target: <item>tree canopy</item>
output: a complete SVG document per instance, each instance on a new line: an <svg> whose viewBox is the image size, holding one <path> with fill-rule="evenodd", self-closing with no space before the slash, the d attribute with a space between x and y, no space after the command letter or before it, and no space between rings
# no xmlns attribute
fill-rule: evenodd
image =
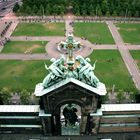
<svg viewBox="0 0 140 140"><path fill-rule="evenodd" d="M128 0L70 0L72 1L72 5L74 14L77 14L77 7L80 12L79 14L83 16L84 16L84 14L91 16L93 15L100 16L129 16L134 17L132 16L139 17L140 15L140 0L132 0L134 1Z"/></svg>
<svg viewBox="0 0 140 140"><path fill-rule="evenodd" d="M140 0L98 0L23 0L23 4L20 7L20 9L16 4L16 6L13 11L16 12L20 13L23 15L62 15L66 13L67 9L71 7L72 12L76 15L80 16L123 16L136 17L140 17Z"/></svg>

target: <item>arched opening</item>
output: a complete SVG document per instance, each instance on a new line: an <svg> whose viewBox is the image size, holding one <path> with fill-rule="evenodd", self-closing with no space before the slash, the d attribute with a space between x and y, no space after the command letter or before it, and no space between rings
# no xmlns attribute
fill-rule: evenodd
<svg viewBox="0 0 140 140"><path fill-rule="evenodd" d="M61 130L61 135L79 135L80 133L80 128L81 112L81 106L77 105L79 104L71 103L66 103L68 104L63 104L60 108L60 114Z"/></svg>
<svg viewBox="0 0 140 140"><path fill-rule="evenodd" d="M80 129L82 128L80 128L82 121L81 123L82 113L82 109L84 105L85 107L85 105L82 101L75 99L76 100L71 99L67 99L62 101L57 104L55 110L54 108L53 121L53 132L54 134L52 135L80 135ZM67 123L67 124L65 127L66 121L65 123L65 118L63 113L64 109L67 105L70 105L68 104L72 104L72 108L75 108L75 112L73 112L77 117L77 119L74 124Z"/></svg>
<svg viewBox="0 0 140 140"><path fill-rule="evenodd" d="M90 118L90 113L92 112L96 112L97 106L97 99L96 95L88 91L84 90L79 87L74 85L75 84L70 83L62 89L62 87L61 86L61 90L56 92L56 91L46 95L43 98L43 103L45 112L48 113L48 111L51 115L50 121L49 118L47 118L50 125L46 124L46 133L48 130L50 131L52 135L58 136L63 135L79 135L86 134L90 133L90 122L89 124ZM78 121L74 123L78 126L78 129L76 130L72 128L72 126L69 127L69 124L66 128L65 125L65 120L63 112L65 107L68 104L73 104L77 111L76 110L76 114L78 117ZM74 128L76 127L74 126L73 126Z"/></svg>

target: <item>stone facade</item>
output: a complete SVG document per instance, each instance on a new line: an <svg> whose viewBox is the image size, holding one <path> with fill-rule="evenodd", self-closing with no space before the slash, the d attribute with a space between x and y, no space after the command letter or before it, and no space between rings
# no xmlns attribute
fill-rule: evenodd
<svg viewBox="0 0 140 140"><path fill-rule="evenodd" d="M70 103L74 103L80 106L81 108L81 110L80 133L84 133L84 135L87 131L88 117L91 112L96 112L97 108L98 100L98 95L94 94L94 93L76 85L72 83L70 83L68 84L63 86L58 89L46 94L41 97L41 102L43 102L43 104L42 106L45 111L45 113L49 113L53 115L52 116L51 125L54 127L50 128L53 130L51 131L56 133L55 134L61 135L61 131L60 116L60 110L61 106Z"/></svg>

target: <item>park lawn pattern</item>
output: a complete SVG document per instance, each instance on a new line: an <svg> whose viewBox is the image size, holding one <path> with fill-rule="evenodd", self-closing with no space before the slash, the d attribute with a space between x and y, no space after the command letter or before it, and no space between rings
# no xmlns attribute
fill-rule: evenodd
<svg viewBox="0 0 140 140"><path fill-rule="evenodd" d="M44 62L45 63L48 65L50 65L50 61L45 61L47 60L41 61L38 60L34 61L29 61L11 60L0 60L0 74L1 72L0 81L0 89L4 87L11 89L13 91L19 91L25 89L29 90L34 91L35 87L36 84L42 82L45 77L47 74L47 72L44 66Z"/></svg>
<svg viewBox="0 0 140 140"><path fill-rule="evenodd" d="M0 74L1 72L0 81L0 88L6 87L16 91L17 90L27 89L28 90L34 91L35 85L38 83L42 82L46 75L47 75L48 71L47 72L44 66L45 62L48 66L52 63L48 60L47 62L46 60L42 61L30 61L10 60L0 60ZM115 85L115 89L121 89L126 91L127 90L134 89L135 87L129 74L121 57L119 52L115 50L95 50L89 57L91 58L92 64L97 60L97 62L95 70L95 74L99 79L102 82L106 84L107 89L111 89L114 83Z"/></svg>
<svg viewBox="0 0 140 140"><path fill-rule="evenodd" d="M45 47L47 43L46 41L29 41L31 42L27 41L11 41L9 42L5 45L3 51L2 49L2 53L25 53L23 54L30 53L45 53Z"/></svg>
<svg viewBox="0 0 140 140"><path fill-rule="evenodd" d="M140 71L140 50L131 50L130 52L136 64L138 65Z"/></svg>
<svg viewBox="0 0 140 140"><path fill-rule="evenodd" d="M118 27L118 30L122 38L125 43L134 44L140 44L140 24L132 23L120 23L115 25Z"/></svg>
<svg viewBox="0 0 140 140"><path fill-rule="evenodd" d="M91 23L93 22L85 23L76 23L78 22L74 23L74 34L75 36L87 38L91 43L104 44L114 44L114 41L112 36L106 24L107 23Z"/></svg>
<svg viewBox="0 0 140 140"><path fill-rule="evenodd" d="M65 24L63 23L20 23L15 30L12 35L13 36L64 36L65 34Z"/></svg>
<svg viewBox="0 0 140 140"><path fill-rule="evenodd" d="M96 50L92 52L93 53L89 56L91 59L92 63L93 63L97 60L95 71L95 75L98 77L101 82L105 83L107 89L111 89L114 83L115 86L115 89L121 89L126 91L127 90L134 89L135 87L133 82L131 78L130 80L130 76L126 67L123 61L119 52L115 50Z"/></svg>

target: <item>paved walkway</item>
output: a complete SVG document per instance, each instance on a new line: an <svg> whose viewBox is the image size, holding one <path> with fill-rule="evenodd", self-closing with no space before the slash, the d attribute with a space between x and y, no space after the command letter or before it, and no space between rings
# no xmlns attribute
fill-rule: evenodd
<svg viewBox="0 0 140 140"><path fill-rule="evenodd" d="M74 20L74 19L73 15L67 15L65 18L65 27L66 31L65 36L69 35L68 34L73 32L73 25L71 24Z"/></svg>
<svg viewBox="0 0 140 140"><path fill-rule="evenodd" d="M51 37L47 36L36 37L34 36L14 36L10 37L10 40L15 41L47 41L51 42L49 41L61 40L65 40L65 37L61 36L49 36Z"/></svg>
<svg viewBox="0 0 140 140"><path fill-rule="evenodd" d="M16 54L17 53L13 54L0 54L0 60L41 60L50 59L49 55L45 54L18 54L20 53Z"/></svg>
<svg viewBox="0 0 140 140"><path fill-rule="evenodd" d="M11 36L13 32L18 24L18 22L16 20L14 23L13 21L9 28L6 32L4 36L4 37L1 38L1 40L5 40L5 38L8 38L8 40ZM0 44L0 53L4 47L3 45L1 46ZM1 22L0 20L0 24L4 21L2 20ZM10 22L10 21L9 20L9 22Z"/></svg>
<svg viewBox="0 0 140 140"><path fill-rule="evenodd" d="M60 44L60 41L65 41L66 39L66 37L60 37L56 36L52 37L54 36L48 37L32 37L21 36L17 37L11 37L10 40L15 41L49 41L46 46L46 51L49 56L48 58L52 58L52 57L56 58L60 57L62 53L57 50L57 46L59 42ZM91 43L87 40L82 40L81 38L75 37L76 42L77 41L80 41L83 45L83 47L78 51L73 53L76 55L81 55L85 57L91 54L94 48L98 48L99 50L98 46L99 48L98 44L97 46ZM112 46L108 46L108 49L115 47L111 45ZM103 45L100 47L103 48Z"/></svg>
<svg viewBox="0 0 140 140"><path fill-rule="evenodd" d="M130 50L140 50L140 45L126 45L126 47Z"/></svg>
<svg viewBox="0 0 140 140"><path fill-rule="evenodd" d="M12 22L11 26L10 26L5 35L6 38L10 38L10 37L18 24L18 22L16 21L14 22Z"/></svg>
<svg viewBox="0 0 140 140"><path fill-rule="evenodd" d="M140 90L140 72L138 66L135 64L133 59L129 52L129 48L128 50L127 46L125 46L123 41L119 33L118 32L117 28L116 27L113 23L114 22L108 21L107 23L110 30L117 46L119 51L120 51L120 53L125 63L132 78L137 88Z"/></svg>

